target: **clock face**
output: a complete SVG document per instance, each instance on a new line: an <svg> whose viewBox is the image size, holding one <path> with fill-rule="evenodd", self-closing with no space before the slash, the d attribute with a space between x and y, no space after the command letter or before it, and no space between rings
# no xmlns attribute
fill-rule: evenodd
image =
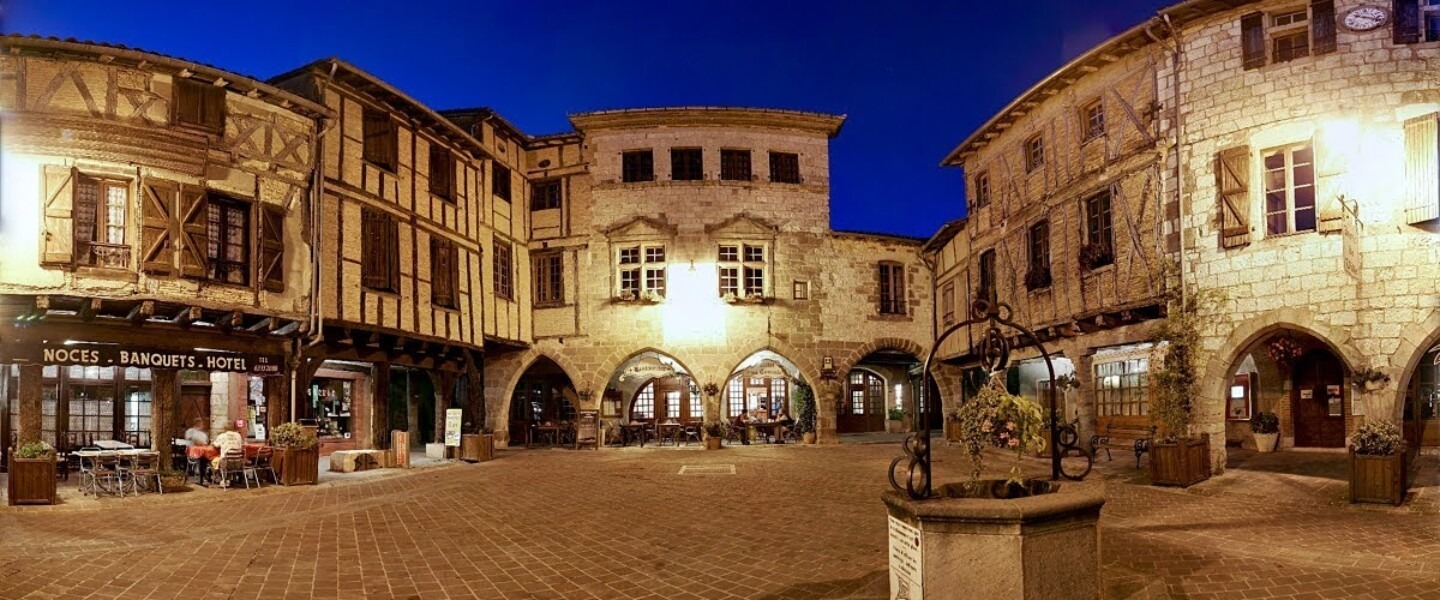
<svg viewBox="0 0 1440 600"><path fill-rule="evenodd" d="M1349 11L1344 15L1343 23L1347 28L1357 31L1367 31L1375 29L1385 24L1388 20L1389 14L1384 8L1372 6L1360 6Z"/></svg>

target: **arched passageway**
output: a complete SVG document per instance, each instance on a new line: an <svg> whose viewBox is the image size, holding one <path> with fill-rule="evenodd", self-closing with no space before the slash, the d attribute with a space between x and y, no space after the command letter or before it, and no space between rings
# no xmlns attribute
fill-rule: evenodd
<svg viewBox="0 0 1440 600"><path fill-rule="evenodd" d="M573 383L560 366L548 358L542 356L535 361L522 375L512 395L508 425L511 444L517 444L530 440L533 428L545 424L561 424L575 420L575 405L577 398Z"/></svg>

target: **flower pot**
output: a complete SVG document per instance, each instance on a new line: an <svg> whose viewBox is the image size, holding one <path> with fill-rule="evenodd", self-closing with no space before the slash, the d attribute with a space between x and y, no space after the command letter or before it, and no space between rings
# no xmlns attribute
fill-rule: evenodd
<svg viewBox="0 0 1440 600"><path fill-rule="evenodd" d="M886 420L886 433L903 433L905 429L903 420Z"/></svg>
<svg viewBox="0 0 1440 600"><path fill-rule="evenodd" d="M803 443L812 445L816 443L817 439L817 434L813 431L802 433Z"/></svg>
<svg viewBox="0 0 1440 600"><path fill-rule="evenodd" d="M1392 455L1370 455L1356 454L1352 448L1349 452L1349 495L1351 503L1385 503L1397 506L1403 504L1408 488L1405 449L1402 445L1399 451Z"/></svg>
<svg viewBox="0 0 1440 600"><path fill-rule="evenodd" d="M29 459L14 457L14 448L9 453L7 494L9 505L47 505L56 503L56 462L54 456Z"/></svg>
<svg viewBox="0 0 1440 600"><path fill-rule="evenodd" d="M315 485L318 480L318 467L319 461L318 448L303 449L295 448L280 448L275 448L273 465L280 483L287 486L298 485Z"/></svg>
<svg viewBox="0 0 1440 600"><path fill-rule="evenodd" d="M1263 453L1270 453L1277 449L1279 437L1279 432L1273 433L1253 433L1254 438L1258 452Z"/></svg>
<svg viewBox="0 0 1440 600"><path fill-rule="evenodd" d="M1157 485L1187 487L1208 479L1211 473L1210 449L1208 433L1197 439L1185 439L1172 442L1153 442L1150 449L1150 471L1153 485Z"/></svg>
<svg viewBox="0 0 1440 600"><path fill-rule="evenodd" d="M705 437L705 448L708 450L718 450L722 448L722 444L723 438L717 437Z"/></svg>

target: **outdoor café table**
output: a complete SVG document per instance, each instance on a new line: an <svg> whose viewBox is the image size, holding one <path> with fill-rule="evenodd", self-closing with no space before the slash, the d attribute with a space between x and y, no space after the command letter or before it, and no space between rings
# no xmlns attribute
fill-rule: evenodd
<svg viewBox="0 0 1440 600"><path fill-rule="evenodd" d="M646 429L644 423L628 423L621 425L622 433L622 446L627 446L631 439L638 437L642 449L646 440Z"/></svg>
<svg viewBox="0 0 1440 600"><path fill-rule="evenodd" d="M265 444L257 443L246 443L242 445L243 457L247 460L253 460L258 453L259 450L265 446Z"/></svg>
<svg viewBox="0 0 1440 600"><path fill-rule="evenodd" d="M679 444L679 432L682 426L677 422L668 422L657 425L658 433L658 437L662 446L666 438L671 438L677 447Z"/></svg>
<svg viewBox="0 0 1440 600"><path fill-rule="evenodd" d="M555 445L559 443L559 437L562 427L559 425L536 425L532 427L530 434L530 439L527 439L527 449L531 446L536 436L543 437L547 435L551 436L551 444Z"/></svg>
<svg viewBox="0 0 1440 600"><path fill-rule="evenodd" d="M113 450L132 449L135 447L130 444L116 440L98 440L93 443L93 445L104 450Z"/></svg>
<svg viewBox="0 0 1440 600"><path fill-rule="evenodd" d="M759 421L746 424L755 428L757 432L769 430L771 438L771 443L784 443L781 434L781 430L783 423L779 421Z"/></svg>

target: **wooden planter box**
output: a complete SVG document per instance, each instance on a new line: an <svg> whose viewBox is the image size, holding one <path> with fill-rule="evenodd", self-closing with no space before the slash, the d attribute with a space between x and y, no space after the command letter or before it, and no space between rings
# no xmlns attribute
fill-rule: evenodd
<svg viewBox="0 0 1440 600"><path fill-rule="evenodd" d="M1356 454L1353 449L1349 451L1349 495L1351 503L1385 503L1397 506L1402 505L1408 490L1406 452L1403 448L1395 455L1364 455Z"/></svg>
<svg viewBox="0 0 1440 600"><path fill-rule="evenodd" d="M31 459L14 458L13 451L9 452L7 493L9 505L47 505L56 503L56 463L54 457Z"/></svg>
<svg viewBox="0 0 1440 600"><path fill-rule="evenodd" d="M1150 471L1153 485L1159 485L1187 487L1208 479L1211 474L1209 435L1204 433L1199 439L1182 440L1175 443L1152 443L1150 450Z"/></svg>
<svg viewBox="0 0 1440 600"><path fill-rule="evenodd" d="M723 438L719 437L705 437L705 448L708 450L720 450L722 447Z"/></svg>
<svg viewBox="0 0 1440 600"><path fill-rule="evenodd" d="M286 486L299 485L315 485L318 480L318 469L319 461L318 448L304 450L293 448L280 448L276 447L274 457L274 468L281 484Z"/></svg>

